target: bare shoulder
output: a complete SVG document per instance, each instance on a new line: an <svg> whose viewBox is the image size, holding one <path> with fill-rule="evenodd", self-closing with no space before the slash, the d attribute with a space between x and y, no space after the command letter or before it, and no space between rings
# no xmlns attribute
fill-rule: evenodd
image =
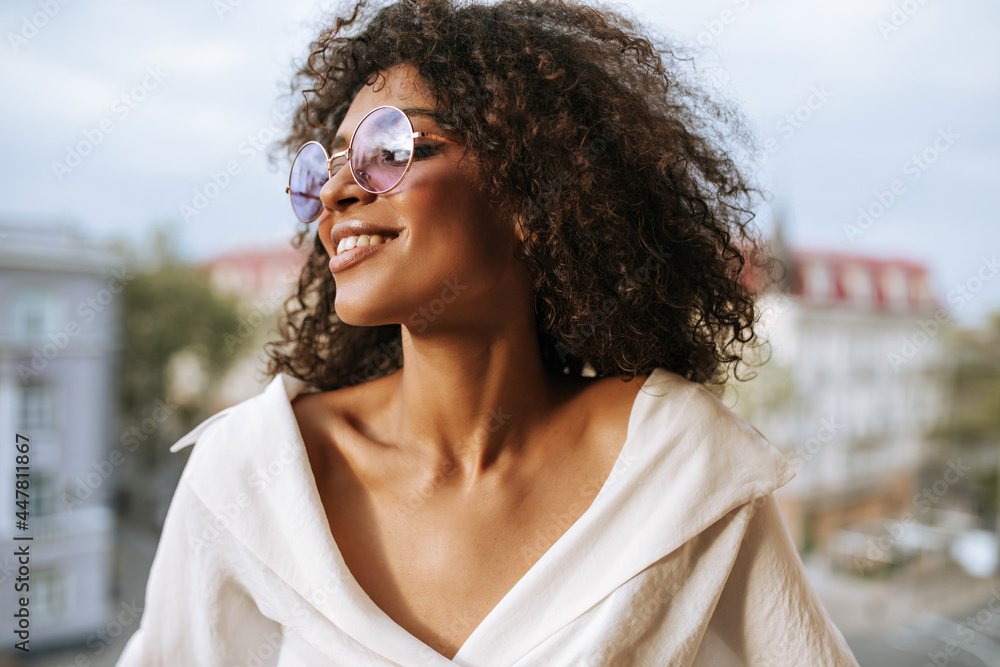
<svg viewBox="0 0 1000 667"><path fill-rule="evenodd" d="M329 427L332 422L349 414L359 405L371 400L373 391L377 391L380 384L376 379L365 383L331 390L298 395L291 402L292 409L301 429L306 428L312 429Z"/></svg>
<svg viewBox="0 0 1000 667"><path fill-rule="evenodd" d="M297 419L301 425L307 421L316 417L318 413L337 403L348 389L344 388L335 390L300 394L291 400L291 405Z"/></svg>
<svg viewBox="0 0 1000 667"><path fill-rule="evenodd" d="M574 398L571 412L577 419L582 418L587 422L588 440L599 448L601 457L613 460L617 457L627 436L627 431L633 405L642 386L649 376L640 375L627 382L617 377L609 377L586 380L583 388Z"/></svg>
<svg viewBox="0 0 1000 667"><path fill-rule="evenodd" d="M301 394L290 402L311 464L318 478L329 471L334 456L343 456L348 453L344 449L352 440L347 436L358 423L368 423L370 406L381 404L380 392L386 389L385 377L359 384L327 391ZM334 432L341 435L337 439L333 437Z"/></svg>
<svg viewBox="0 0 1000 667"><path fill-rule="evenodd" d="M606 416L609 410L611 415L618 414L624 408L627 416L635 399L649 375L638 375L630 381L624 381L617 377L606 377L591 381L592 385L589 390L581 395L586 405L593 409L604 411Z"/></svg>
<svg viewBox="0 0 1000 667"><path fill-rule="evenodd" d="M321 445L323 441L325 428L330 417L330 406L336 404L336 391L301 394L291 401L291 405L307 455L315 477L319 480L329 464L329 457L325 448Z"/></svg>
<svg viewBox="0 0 1000 667"><path fill-rule="evenodd" d="M333 433L344 433L343 422L349 418L351 406L357 403L357 396L361 385L299 395L290 402L314 474L319 481L331 470L331 466L335 458L334 451L341 444L333 438Z"/></svg>

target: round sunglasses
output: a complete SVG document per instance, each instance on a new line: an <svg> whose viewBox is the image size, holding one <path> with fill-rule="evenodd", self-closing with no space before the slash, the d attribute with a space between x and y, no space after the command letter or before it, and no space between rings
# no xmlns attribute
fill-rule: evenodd
<svg viewBox="0 0 1000 667"><path fill-rule="evenodd" d="M409 169L416 149L414 138L426 137L453 144L461 143L435 134L414 131L410 118L399 108L392 106L380 106L369 112L358 125L346 150L329 155L323 145L316 141L305 142L292 161L287 191L295 215L303 222L312 222L318 218L323 208L320 198L320 190L345 164L349 165L352 176L360 187L373 194L383 194L398 186Z"/></svg>

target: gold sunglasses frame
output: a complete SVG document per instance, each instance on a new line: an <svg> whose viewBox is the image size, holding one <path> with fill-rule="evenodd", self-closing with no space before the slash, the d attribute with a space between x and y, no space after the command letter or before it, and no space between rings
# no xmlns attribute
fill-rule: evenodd
<svg viewBox="0 0 1000 667"><path fill-rule="evenodd" d="M352 177L359 187L372 194L384 194L396 188L403 180L411 167L415 150L415 144L414 139L422 137L430 138L456 145L461 145L461 143L433 133L415 131L411 119L403 110L391 105L382 105L371 110L362 118L354 132L347 148L331 155L321 143L315 140L306 142L300 147L292 161L289 173L289 179L286 191L292 204L293 212L300 221L307 223L315 221L322 213L322 207L315 217L309 220L302 220L295 211L291 190L292 169L302 150L310 144L317 144L327 157L326 165L329 176L328 180L333 178L332 161L339 157L346 157L348 167ZM411 145L407 164L399 179L387 189L376 191L370 189L361 184L354 171L351 159L354 140L358 130L371 115L382 109L392 109L403 115L409 125ZM296 193L296 196L319 200L320 198L307 193Z"/></svg>

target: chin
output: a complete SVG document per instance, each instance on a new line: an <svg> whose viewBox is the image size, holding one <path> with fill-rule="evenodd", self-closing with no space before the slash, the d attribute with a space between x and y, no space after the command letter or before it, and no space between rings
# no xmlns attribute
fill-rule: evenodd
<svg viewBox="0 0 1000 667"><path fill-rule="evenodd" d="M353 326L366 327L380 326L397 322L380 310L376 311L364 304L364 295L356 299L352 297L343 301L339 291L335 304L335 311L339 320L345 324Z"/></svg>

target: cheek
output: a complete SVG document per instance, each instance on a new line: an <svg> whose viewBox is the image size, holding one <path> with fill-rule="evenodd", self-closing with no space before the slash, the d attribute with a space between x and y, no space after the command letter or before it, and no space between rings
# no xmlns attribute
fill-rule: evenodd
<svg viewBox="0 0 1000 667"><path fill-rule="evenodd" d="M482 270L495 270L503 266L504 250L510 247L511 237L495 220L488 203L477 188L464 178L438 179L415 189L408 219L415 243L419 245L423 256L436 258L434 264L451 267L452 271L459 271L476 273Z"/></svg>

